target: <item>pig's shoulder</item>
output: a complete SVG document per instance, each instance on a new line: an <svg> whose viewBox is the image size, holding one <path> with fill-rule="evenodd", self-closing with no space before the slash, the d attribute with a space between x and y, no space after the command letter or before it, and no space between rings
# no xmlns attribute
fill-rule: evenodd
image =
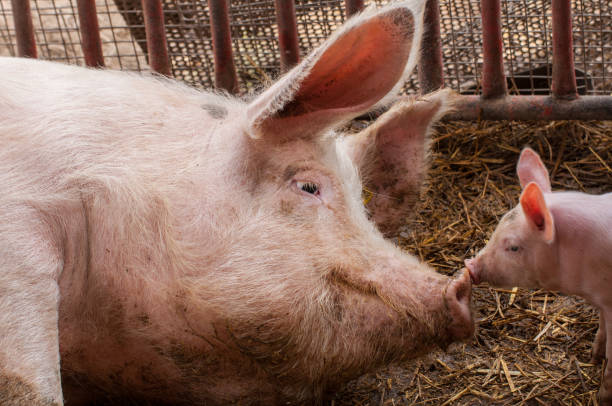
<svg viewBox="0 0 612 406"><path fill-rule="evenodd" d="M557 228L561 227L576 231L580 231L584 232L586 236L599 236L599 241L603 243L600 236L606 236L607 241L612 247L612 238L607 238L610 234L608 230L612 229L612 193L600 195L569 191L566 192L556 192L546 195L546 200L554 217Z"/></svg>

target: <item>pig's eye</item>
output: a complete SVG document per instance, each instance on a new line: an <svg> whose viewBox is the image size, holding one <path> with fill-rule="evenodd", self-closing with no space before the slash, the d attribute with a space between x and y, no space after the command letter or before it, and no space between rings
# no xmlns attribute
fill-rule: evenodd
<svg viewBox="0 0 612 406"><path fill-rule="evenodd" d="M313 195L317 195L320 193L318 185L314 183L310 182L304 182L296 181L296 186L300 189L305 192Z"/></svg>
<svg viewBox="0 0 612 406"><path fill-rule="evenodd" d="M518 252L520 248L519 246L513 245L509 247L509 250L513 252Z"/></svg>

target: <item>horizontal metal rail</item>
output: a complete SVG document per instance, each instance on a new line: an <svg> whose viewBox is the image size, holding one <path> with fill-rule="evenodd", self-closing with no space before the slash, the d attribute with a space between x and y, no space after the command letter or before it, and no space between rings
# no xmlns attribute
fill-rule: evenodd
<svg viewBox="0 0 612 406"><path fill-rule="evenodd" d="M525 96L508 96L492 99L485 99L479 96L459 96L455 104L455 112L447 116L445 120L570 120L612 120L612 96L583 96L572 100L568 100L552 96Z"/></svg>

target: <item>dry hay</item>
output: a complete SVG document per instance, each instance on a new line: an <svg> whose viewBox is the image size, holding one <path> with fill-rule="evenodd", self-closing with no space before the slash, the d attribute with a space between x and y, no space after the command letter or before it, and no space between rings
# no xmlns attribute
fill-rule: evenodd
<svg viewBox="0 0 612 406"><path fill-rule="evenodd" d="M446 353L439 351L412 362L371 374L351 383L329 404L340 405L595 405L603 366L589 364L591 344L598 326L598 313L582 299L542 290L504 290L481 286L474 289L473 301L478 325L475 338L464 344L456 344ZM545 123L446 123L441 125L432 145L432 166L427 187L416 210L416 218L408 221L410 229L401 233L398 243L443 273L451 274L463 266L463 260L482 248L502 215L516 204L520 191L514 167L522 147L529 145L540 153L552 176L553 190L567 189L597 193L612 192L612 123L559 122Z"/></svg>

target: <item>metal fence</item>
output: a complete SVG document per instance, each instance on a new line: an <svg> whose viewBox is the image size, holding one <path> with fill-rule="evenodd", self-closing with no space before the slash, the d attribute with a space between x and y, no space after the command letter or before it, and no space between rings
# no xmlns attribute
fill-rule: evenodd
<svg viewBox="0 0 612 406"><path fill-rule="evenodd" d="M353 12L370 3L382 4L389 1L311 0L135 0L0 0L0 55L36 55L41 58L78 64L101 65L117 69L142 71L155 70L178 78L194 86L207 88L216 85L235 92L248 92L279 75L282 67L290 66L325 38ZM464 94L455 118L529 119L586 118L612 119L612 2L605 0L574 0L572 10L568 0L428 0L427 28L419 78L414 74L404 89L408 92L428 91L444 84Z"/></svg>

